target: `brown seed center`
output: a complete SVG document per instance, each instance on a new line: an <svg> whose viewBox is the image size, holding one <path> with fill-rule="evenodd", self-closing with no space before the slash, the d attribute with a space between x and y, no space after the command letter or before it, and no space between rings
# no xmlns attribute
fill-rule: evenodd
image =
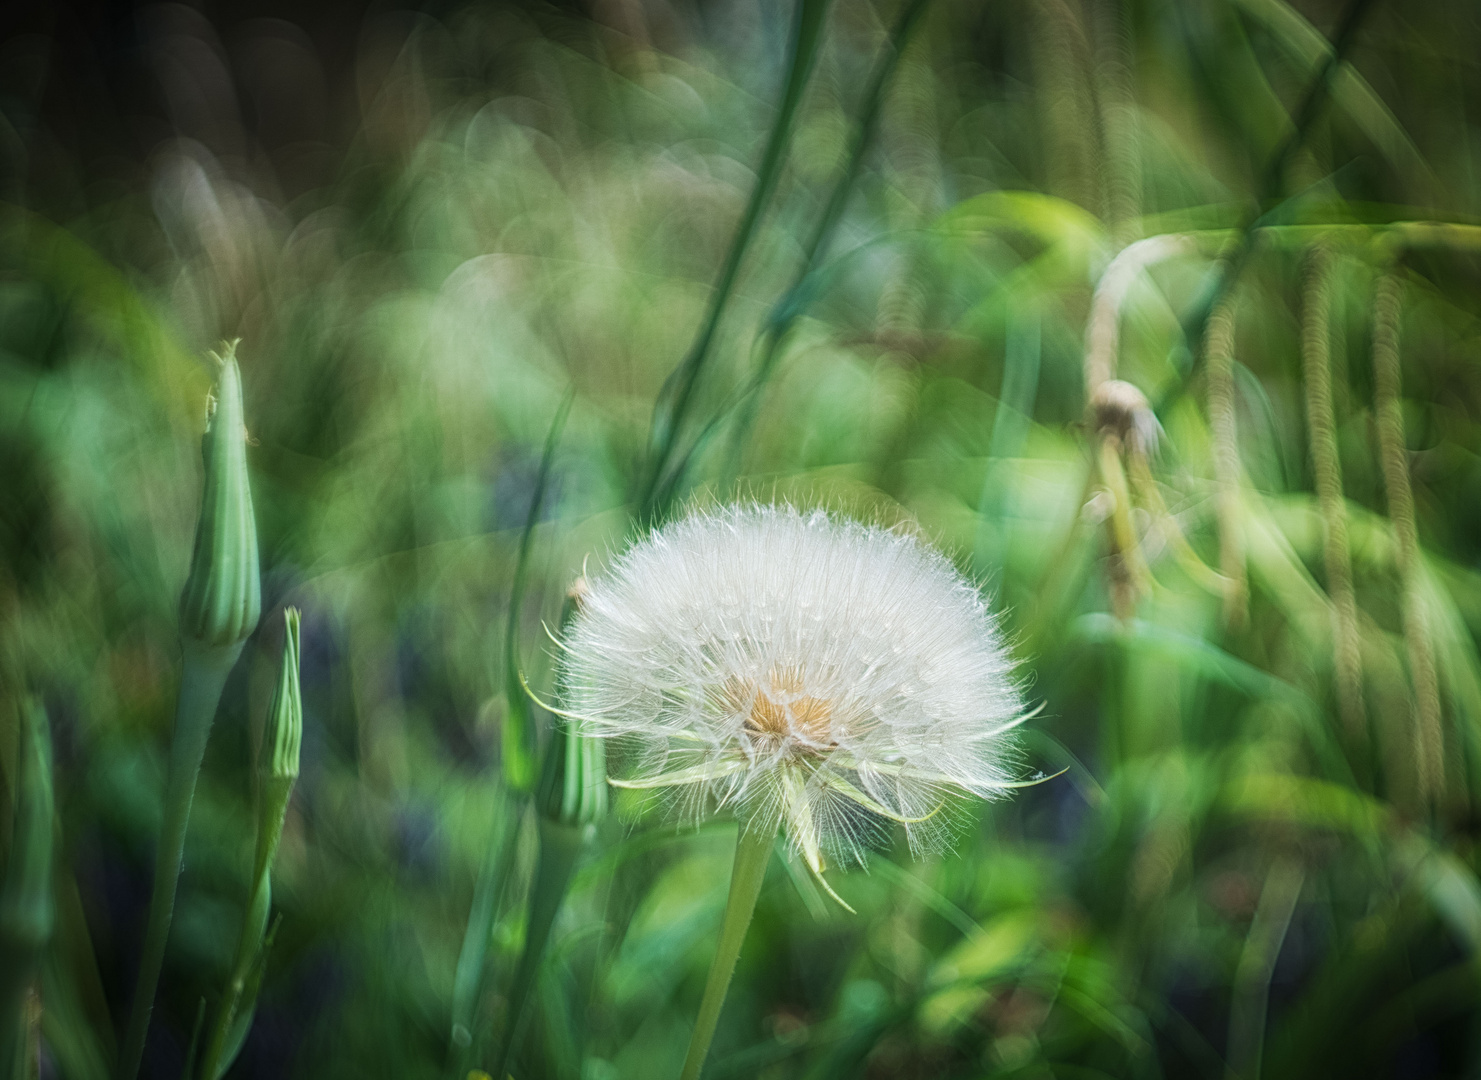
<svg viewBox="0 0 1481 1080"><path fill-rule="evenodd" d="M723 692L725 704L733 713L746 713L744 729L755 741L775 744L791 736L812 744L838 745L829 735L834 704L827 699L800 693L803 688L801 672L793 667L771 670L763 687L748 680L729 679Z"/></svg>

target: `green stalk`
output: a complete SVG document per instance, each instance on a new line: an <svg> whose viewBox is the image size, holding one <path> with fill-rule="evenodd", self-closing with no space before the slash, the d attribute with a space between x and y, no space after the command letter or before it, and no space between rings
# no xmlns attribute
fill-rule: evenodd
<svg viewBox="0 0 1481 1080"><path fill-rule="evenodd" d="M511 590L509 610L504 645L504 667L506 710L501 729L501 757L505 782L515 792L524 793L530 790L536 779L534 727L530 704L521 689L519 675L518 630L534 533L547 492L549 476L560 435L574 400L573 387L560 403L547 434L530 507L521 536Z"/></svg>
<svg viewBox="0 0 1481 1080"><path fill-rule="evenodd" d="M485 961L497 909L500 888L510 878L519 831L521 800L501 797L495 817L500 822L509 823L503 828L497 827L489 849L485 852L463 941L455 971L452 1003L447 1080L462 1080L467 1074L467 1061L473 1040L474 1011L482 992Z"/></svg>
<svg viewBox="0 0 1481 1080"><path fill-rule="evenodd" d="M204 1080L216 1080L236 1058L250 1026L266 953L265 937L271 906L271 872L291 796L299 772L302 730L302 708L299 682L300 612L291 606L284 611L285 635L279 682L270 708L259 765L259 797L252 883L231 974L205 1045L199 1076Z"/></svg>
<svg viewBox="0 0 1481 1080"><path fill-rule="evenodd" d="M524 1019L556 915L563 903L574 866L593 825L604 817L608 808L604 742L584 735L574 722L557 716L535 797L541 848L537 872L529 899L526 938L509 999L509 1012L495 1076L506 1077L509 1061L518 1047ZM578 579L569 590L561 621L562 634L579 611L586 592L585 579Z"/></svg>
<svg viewBox="0 0 1481 1080"><path fill-rule="evenodd" d="M989 446L989 460L978 506L978 533L974 556L975 565L994 579L1000 576L1006 533L1002 519L1006 504L1007 459L1019 457L1030 430L1038 388L1041 357L1041 314L1036 310L1010 312L1007 320L1003 378Z"/></svg>
<svg viewBox="0 0 1481 1080"><path fill-rule="evenodd" d="M574 386L561 401L547 433L530 508L521 536L512 585L503 654L505 710L501 731L501 755L506 793L498 805L498 819L509 823L506 828L496 829L494 839L484 856L454 976L447 1063L449 1080L462 1080L474 1040L474 1014L483 990L486 955L497 912L500 889L511 875L525 800L536 781L534 762L534 717L530 701L524 691L519 659L518 635L522 603L533 544L533 535L548 489L549 477L559 439L575 397Z"/></svg>
<svg viewBox="0 0 1481 1080"><path fill-rule="evenodd" d="M762 390L772 375L783 348L797 319L803 315L821 288L821 266L865 156L872 145L889 87L911 36L931 0L908 0L884 48L864 97L865 102L847 163L836 181L807 246L803 262L793 282L768 315L761 359L749 383L740 391L739 416L732 431L726 476L733 480L740 472L745 441L754 424Z"/></svg>
<svg viewBox="0 0 1481 1080"><path fill-rule="evenodd" d="M1374 408L1385 491L1395 544L1395 561L1401 585L1403 633L1410 676L1414 691L1414 757L1420 803L1431 806L1444 795L1445 777L1442 709L1434 646L1425 605L1424 557L1419 545L1402 407L1402 371L1400 349L1403 283L1398 266L1389 266L1379 275L1373 302L1372 356L1374 375Z"/></svg>
<svg viewBox="0 0 1481 1080"><path fill-rule="evenodd" d="M184 665L170 754L165 802L148 917L134 999L117 1071L120 1080L134 1080L141 1062L147 1030L170 929L187 828L197 779L214 717L228 675L242 651L242 642L216 647L187 639L183 640Z"/></svg>
<svg viewBox="0 0 1481 1080"><path fill-rule="evenodd" d="M829 0L798 0L792 38L791 63L781 106L770 133L757 180L734 237L705 318L687 355L662 386L655 408L646 474L638 502L639 520L645 524L662 515L677 486L683 462L674 460L677 441L694 391L746 252L755 234L760 213L777 184L796 113L819 50Z"/></svg>
<svg viewBox="0 0 1481 1080"><path fill-rule="evenodd" d="M509 1062L518 1043L531 995L555 918L562 904L573 870L582 848L586 827L568 825L543 817L539 819L540 856L529 904L529 918L524 946L511 989L509 1015L501 1050L493 1076L506 1078Z"/></svg>
<svg viewBox="0 0 1481 1080"><path fill-rule="evenodd" d="M16 773L17 791L12 843L0 892L0 1079L21 1080L30 1075L28 1055L30 1028L27 1019L27 997L35 981L55 923L52 884L54 812L50 738L45 715L38 701L28 700L21 705L21 734Z"/></svg>
<svg viewBox="0 0 1481 1080"><path fill-rule="evenodd" d="M1193 355L1193 364L1157 407L1158 415L1167 415L1175 397L1183 391L1207 358L1200 348L1208 338L1207 324L1227 299L1254 250L1257 235L1268 225L1277 223L1282 213L1289 209L1286 201L1280 201L1288 164L1305 143L1330 94L1331 86L1354 45L1361 25L1373 5L1373 0L1349 0L1327 55L1314 74L1293 117L1291 129L1266 164L1254 206L1221 263L1181 320L1185 341Z"/></svg>
<svg viewBox="0 0 1481 1080"><path fill-rule="evenodd" d="M247 472L243 394L232 342L215 359L220 366L215 396L209 404L203 441L204 487L190 570L181 599L180 616L183 670L173 732L163 816L148 918L134 996L116 1073L117 1080L134 1080L140 1066L170 928L194 790L212 724L225 682L260 616L260 583L255 523Z"/></svg>
<svg viewBox="0 0 1481 1080"><path fill-rule="evenodd" d="M750 924L772 850L774 835L763 830L749 828L743 822L739 829L729 894L716 952L713 958L701 1004L681 1075L681 1080L698 1080L713 1038L743 942Z"/></svg>
<svg viewBox="0 0 1481 1080"><path fill-rule="evenodd" d="M276 818L277 826L258 838L252 890L245 912L237 949L228 986L212 1026L199 1073L202 1080L216 1080L229 1064L229 1041L261 951L271 905L271 867L281 835L281 828L291 794L292 782L275 781L270 786L275 790L264 793L264 802L272 807L265 814Z"/></svg>

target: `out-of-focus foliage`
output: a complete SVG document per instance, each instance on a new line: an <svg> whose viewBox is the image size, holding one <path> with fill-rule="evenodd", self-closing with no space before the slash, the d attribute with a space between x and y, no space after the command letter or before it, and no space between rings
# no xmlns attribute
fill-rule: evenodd
<svg viewBox="0 0 1481 1080"><path fill-rule="evenodd" d="M1466 1076L1481 1067L1481 892L1474 841L1481 816L1481 128L1481 24L1475 6L1219 0L935 0L918 13L832 231L811 251L903 9L895 0L833 0L783 161L675 437L679 499L782 498L920 526L995 594L1040 716L1028 726L1025 769L1066 773L1001 804L969 808L955 854L916 865L902 844L832 882L858 915L834 906L792 858L775 858L709 1062L711 1078ZM225 693L199 786L145 1076L177 1076L202 998L215 1003L229 974L253 868L254 759L276 674L284 604L302 609L303 764L273 868L277 931L237 1076L435 1077L498 1046L537 843L499 761L508 672L503 643L519 543L552 417L575 390L530 551L517 664L543 694L564 592L633 535L659 391L693 344L753 187L786 81L793 7L787 0L307 6L270 19L255 5L36 6L0 44L0 851L8 853L26 697L43 699L55 750L55 927L24 1015L46 1077L107 1077L139 950L179 662L176 624L197 509L208 348L239 337L265 616ZM724 901L733 825L677 833L661 813L614 796L615 811L577 867L513 1063L516 1077L642 1078L677 1074ZM471 1028L452 1029L455 969L485 864L494 925Z"/></svg>

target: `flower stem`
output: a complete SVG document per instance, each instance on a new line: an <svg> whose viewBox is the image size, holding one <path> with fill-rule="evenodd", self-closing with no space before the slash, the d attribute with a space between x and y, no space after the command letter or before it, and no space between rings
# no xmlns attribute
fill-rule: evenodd
<svg viewBox="0 0 1481 1080"><path fill-rule="evenodd" d="M177 707L168 772L167 787L149 914L131 1012L116 1073L117 1080L134 1080L139 1069L170 928L187 827L197 779L215 712L227 678L242 649L242 641L216 647L185 638L182 682Z"/></svg>
<svg viewBox="0 0 1481 1080"><path fill-rule="evenodd" d="M497 912L499 894L512 874L523 801L502 797L495 812L495 835L484 855L455 972L452 1002L452 1020L449 1041L447 1080L462 1080L468 1073L468 1062L475 1040L475 1010L482 996L488 948Z"/></svg>
<svg viewBox="0 0 1481 1080"><path fill-rule="evenodd" d="M529 1001L554 921L564 899L586 830L585 826L571 826L541 818L539 828L541 844L538 866L530 898L528 925L523 950L511 990L508 1022L497 1066L492 1075L501 1078L506 1077L509 1062L516 1048Z"/></svg>
<svg viewBox="0 0 1481 1080"><path fill-rule="evenodd" d="M254 858L253 878L231 974L206 1042L199 1075L204 1080L216 1080L230 1065L240 1047L230 1048L230 1041L245 1003L249 1011L255 1007L254 995L248 993L254 969L260 962L271 906L271 872L293 786L292 779L268 778L264 783L263 800L266 807L259 830Z"/></svg>
<svg viewBox="0 0 1481 1080"><path fill-rule="evenodd" d="M710 968L704 994L681 1075L681 1080L698 1080L712 1041L742 945L752 918L772 849L774 836L763 830L747 828L743 822L738 834L730 889L716 952Z"/></svg>

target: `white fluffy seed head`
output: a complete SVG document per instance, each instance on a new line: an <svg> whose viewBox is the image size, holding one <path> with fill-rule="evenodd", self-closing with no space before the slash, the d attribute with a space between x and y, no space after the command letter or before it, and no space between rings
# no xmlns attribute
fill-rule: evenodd
<svg viewBox="0 0 1481 1080"><path fill-rule="evenodd" d="M996 622L977 590L941 554L910 535L818 512L750 505L694 514L657 530L630 548L605 575L596 577L564 640L560 688L564 707L594 735L615 738L614 784L673 792L684 811L695 818L727 805L751 828L784 829L813 870L822 871L822 852L857 861L892 821L903 822L916 851L942 846L952 795L994 796L1014 785L1012 728L1022 717L1022 701Z"/></svg>

